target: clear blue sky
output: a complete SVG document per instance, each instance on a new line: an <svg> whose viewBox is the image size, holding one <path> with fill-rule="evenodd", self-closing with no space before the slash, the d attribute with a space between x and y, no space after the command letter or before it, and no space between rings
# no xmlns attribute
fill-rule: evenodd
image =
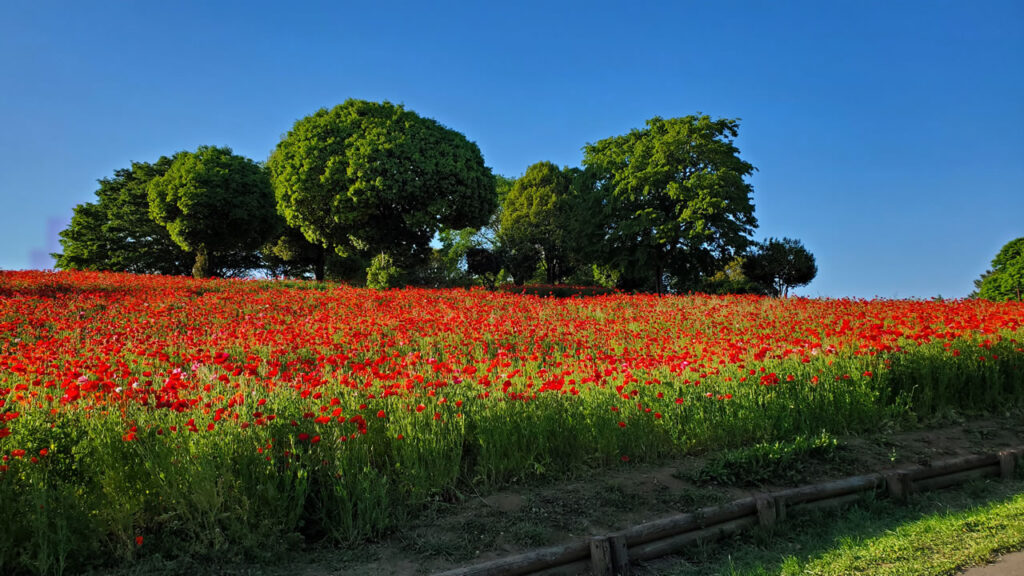
<svg viewBox="0 0 1024 576"><path fill-rule="evenodd" d="M489 167L513 177L538 160L579 166L583 144L641 127L648 117L700 113L740 119L740 154L759 169L753 180L759 237L798 237L818 257L819 278L798 293L812 296L963 297L1003 244L1024 234L1024 1L994 1L622 2L255 2L180 1L67 2L4 0L0 14L0 269L40 267L75 205L93 199L97 180L122 167L204 145L223 145L261 161L297 119L350 98L394 101L459 131L479 144Z"/></svg>

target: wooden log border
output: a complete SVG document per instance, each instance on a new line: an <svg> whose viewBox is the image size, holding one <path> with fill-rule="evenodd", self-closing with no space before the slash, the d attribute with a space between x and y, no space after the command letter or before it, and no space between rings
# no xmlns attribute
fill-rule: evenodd
<svg viewBox="0 0 1024 576"><path fill-rule="evenodd" d="M484 576L569 575L585 573L604 576L628 576L631 562L644 561L679 552L697 543L705 543L759 526L769 528L779 525L791 514L849 505L869 497L884 497L904 502L918 492L940 489L987 477L1010 479L1024 462L1024 446L995 453L959 457L779 491L759 494L720 506L703 508L694 512L671 516L601 536L593 536L561 545L534 550L476 565L446 571L436 576Z"/></svg>

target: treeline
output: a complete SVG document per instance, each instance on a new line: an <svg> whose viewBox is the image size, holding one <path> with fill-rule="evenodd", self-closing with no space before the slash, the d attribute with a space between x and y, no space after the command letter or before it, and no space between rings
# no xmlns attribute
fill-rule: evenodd
<svg viewBox="0 0 1024 576"><path fill-rule="evenodd" d="M350 100L297 121L262 164L234 154L230 149L209 146L117 170L112 178L100 180L95 201L76 206L70 226L61 233L62 253L54 254L58 268L197 276L243 276L262 273L278 277L333 279L381 288L400 285L449 286L539 283L594 285L636 291L756 292L779 295L811 281L817 272L813 256L796 240L751 241L757 224L748 177L755 171L734 146L738 121L700 116L648 120L645 127L584 146L582 167L562 167L539 161L515 179L492 174L477 146L460 133L395 104Z"/></svg>

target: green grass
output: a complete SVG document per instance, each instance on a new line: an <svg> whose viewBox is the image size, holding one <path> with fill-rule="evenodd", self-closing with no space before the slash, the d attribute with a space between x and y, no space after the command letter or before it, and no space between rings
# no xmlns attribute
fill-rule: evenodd
<svg viewBox="0 0 1024 576"><path fill-rule="evenodd" d="M702 467L691 475L694 482L724 484L742 486L761 486L771 483L795 483L807 481L808 468L818 464L837 463L841 456L838 440L827 432L823 431L816 435L799 435L791 441L762 442L746 447L713 453Z"/></svg>
<svg viewBox="0 0 1024 576"><path fill-rule="evenodd" d="M713 545L689 560L657 572L674 576L693 576L842 575L930 576L951 575L964 567L986 563L1002 552L1024 549L1024 480L1008 482L994 481L969 485L958 489L917 495L910 505L900 506L888 501L873 502L836 513L792 519L772 533L760 532Z"/></svg>

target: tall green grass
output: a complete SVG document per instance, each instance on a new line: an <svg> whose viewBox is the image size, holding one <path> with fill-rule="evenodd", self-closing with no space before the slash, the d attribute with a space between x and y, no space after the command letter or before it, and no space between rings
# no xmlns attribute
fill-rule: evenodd
<svg viewBox="0 0 1024 576"><path fill-rule="evenodd" d="M634 370L635 381L623 387L580 386L581 393L541 392L519 380L503 395L500 383L489 389L453 385L429 395L367 399L361 390L329 383L317 389L326 397L341 397L348 422L319 425L306 416L311 403L298 389L280 387L261 410L278 416L272 421L243 428L230 421L217 421L212 431L187 426L197 411L152 410L132 402L93 411L53 408L44 402L17 420L17 443L32 451L8 462L0 481L0 571L4 574L67 574L98 566L132 563L141 556L188 557L213 564L243 560L274 560L303 544L325 541L348 546L382 535L431 500L455 498L461 489L497 487L531 477L555 477L579 470L612 466L623 460L641 461L818 435L868 431L890 422L911 422L949 411L1007 411L1024 407L1024 359L1010 333L998 341L966 340L871 356L831 355L806 362L768 360L707 375L695 386L662 369ZM134 423L136 439L125 442L125 422ZM543 359L521 366L525 372L538 373ZM356 416L366 421L365 435L359 432ZM296 350L296 360L313 352Z"/></svg>

